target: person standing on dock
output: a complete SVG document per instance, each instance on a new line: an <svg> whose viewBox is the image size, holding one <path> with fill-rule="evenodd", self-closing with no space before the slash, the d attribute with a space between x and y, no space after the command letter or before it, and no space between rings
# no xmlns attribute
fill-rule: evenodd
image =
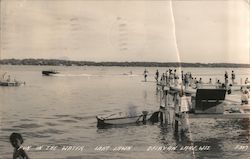
<svg viewBox="0 0 250 159"><path fill-rule="evenodd" d="M212 84L212 79L210 77L209 80L208 84Z"/></svg>
<svg viewBox="0 0 250 159"><path fill-rule="evenodd" d="M224 75L225 83L227 86L228 82L228 74L226 70Z"/></svg>
<svg viewBox="0 0 250 159"><path fill-rule="evenodd" d="M220 88L221 87L221 83L220 80L217 80L216 84L216 88Z"/></svg>
<svg viewBox="0 0 250 159"><path fill-rule="evenodd" d="M167 69L165 73L166 79L166 83L169 84L169 71Z"/></svg>
<svg viewBox="0 0 250 159"><path fill-rule="evenodd" d="M146 83L147 81L148 71L145 69L144 72L144 77Z"/></svg>
<svg viewBox="0 0 250 159"><path fill-rule="evenodd" d="M248 104L249 93L247 89L242 91L241 102L242 106L244 104Z"/></svg>
<svg viewBox="0 0 250 159"><path fill-rule="evenodd" d="M159 73L158 68L155 75L156 82L158 82L159 77Z"/></svg>
<svg viewBox="0 0 250 159"><path fill-rule="evenodd" d="M7 82L10 82L11 78L10 80L10 75L8 75Z"/></svg>
<svg viewBox="0 0 250 159"><path fill-rule="evenodd" d="M164 72L161 76L160 80L160 84L163 85L165 84L165 77Z"/></svg>
<svg viewBox="0 0 250 159"><path fill-rule="evenodd" d="M232 83L233 84L235 84L235 74L233 70L232 71L231 75Z"/></svg>
<svg viewBox="0 0 250 159"><path fill-rule="evenodd" d="M170 84L173 85L174 83L174 73L173 75L171 68L169 71L169 76Z"/></svg>
<svg viewBox="0 0 250 159"><path fill-rule="evenodd" d="M184 73L185 72L181 71L181 76L182 82L184 85Z"/></svg>
<svg viewBox="0 0 250 159"><path fill-rule="evenodd" d="M189 85L188 73L187 75L187 72L184 76L184 83L185 89L187 89Z"/></svg>
<svg viewBox="0 0 250 159"><path fill-rule="evenodd" d="M177 86L178 85L178 81L179 77L178 76L176 68L174 71L174 85Z"/></svg>
<svg viewBox="0 0 250 159"><path fill-rule="evenodd" d="M200 84L203 84L202 78L200 78L199 81Z"/></svg>
<svg viewBox="0 0 250 159"><path fill-rule="evenodd" d="M195 85L198 81L196 77L194 79L194 83Z"/></svg>
<svg viewBox="0 0 250 159"><path fill-rule="evenodd" d="M195 85L197 86L194 88L198 89L202 88L202 84L198 81L196 81Z"/></svg>
<svg viewBox="0 0 250 159"><path fill-rule="evenodd" d="M162 75L162 80L163 84L166 84L166 76L164 72Z"/></svg>
<svg viewBox="0 0 250 159"><path fill-rule="evenodd" d="M245 79L245 84L246 84L250 83L250 80L249 82L248 78Z"/></svg>

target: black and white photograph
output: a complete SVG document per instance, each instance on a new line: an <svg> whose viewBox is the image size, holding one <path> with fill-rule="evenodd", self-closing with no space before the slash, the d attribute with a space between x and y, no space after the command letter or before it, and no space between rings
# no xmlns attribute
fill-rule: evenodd
<svg viewBox="0 0 250 159"><path fill-rule="evenodd" d="M237 159L250 159L250 7L250 0L0 0L0 159Z"/></svg>

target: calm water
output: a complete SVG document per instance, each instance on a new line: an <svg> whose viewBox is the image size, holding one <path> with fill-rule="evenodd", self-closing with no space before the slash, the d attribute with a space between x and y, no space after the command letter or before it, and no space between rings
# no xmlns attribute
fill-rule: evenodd
<svg viewBox="0 0 250 159"><path fill-rule="evenodd" d="M149 72L149 82L142 82L143 78L142 75L144 68L115 67L65 67L19 66L1 66L1 74L6 71L13 77L19 80L25 81L26 85L19 87L0 87L1 132L0 139L0 158L11 158L13 149L9 142L9 135L13 132L18 132L22 134L24 138L24 146L33 146L27 152L30 157L36 159L72 158L76 159L83 158L128 158L132 159L139 158L165 158L241 158L243 159L250 158L250 147L245 152L235 149L236 146L250 146L249 141L250 131L249 120L195 119L191 119L191 131L192 141L188 142L180 135L174 135L172 127L164 128L157 124L153 125L127 126L117 128L101 129L97 129L95 116L97 115L128 111L128 107L136 105L137 111L148 109L158 109L159 104L154 82L154 73L157 68L148 68ZM225 68L184 68L184 72L191 71L197 78L202 77L206 82L211 77L214 79L223 79ZM188 145L201 146L211 146L209 151L183 151L178 148ZM250 77L250 69L234 69L238 81L240 84L240 78ZM41 75L41 70L50 69L50 68L58 70L62 73L55 77L46 77ZM177 150L147 151L150 146L159 146L173 147L177 145ZM81 150L69 151L62 151L62 146L72 146L85 147ZM112 151L115 146L132 146L131 151ZM47 146L59 146L53 150L35 150L35 148L42 145ZM109 146L112 148L107 151L98 151L94 149L98 146ZM131 71L133 72L133 76L125 75ZM160 68L159 71L162 72L167 68ZM230 75L232 69L227 69Z"/></svg>

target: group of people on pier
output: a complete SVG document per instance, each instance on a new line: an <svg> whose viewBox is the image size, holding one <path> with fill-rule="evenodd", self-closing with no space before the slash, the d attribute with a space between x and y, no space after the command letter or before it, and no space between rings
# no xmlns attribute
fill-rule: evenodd
<svg viewBox="0 0 250 159"><path fill-rule="evenodd" d="M162 77L159 76L159 72L157 69L155 76L156 81L158 82L159 81L159 77L161 82L162 81L166 81L168 83L176 83L177 85L179 77L177 73L176 69L174 70L170 69L168 70L164 73L160 76Z"/></svg>
<svg viewBox="0 0 250 159"><path fill-rule="evenodd" d="M160 76L160 74L158 70L156 70L155 77L156 81L162 83L160 84L173 85L177 86L179 84L184 84L182 85L186 87L185 88L191 87L194 88L201 88L202 84L215 85L217 88L229 86L230 85L228 81L228 75L226 71L225 75L225 81L223 84L220 80L216 80L216 82L212 83L212 77L211 79L210 77L208 82L204 82L202 78L200 76L199 80L197 77L193 77L192 73L190 72L186 72L185 74L182 70L180 74L178 74L176 69L172 70L173 69L168 69L168 70ZM236 84L235 79L235 75L233 70L232 72L232 84ZM246 79L245 83L246 83L248 79Z"/></svg>
<svg viewBox="0 0 250 159"><path fill-rule="evenodd" d="M182 70L181 73L177 73L177 70L175 69L168 69L168 70L160 75L160 74L159 70L156 70L155 77L156 81L159 82L166 84L174 85L178 85L181 81L185 87L191 86L189 87L194 87L198 88L199 86L199 84L208 84L212 85L225 86L234 85L238 83L234 80L236 80L236 76L234 71L232 69L230 80L231 78L231 82L229 82L229 75L227 71L225 71L224 78L224 82L219 80L220 79L216 79L214 83L210 77L208 82L204 82L202 78L193 77L192 73L190 72L186 72L185 74ZM148 72L145 68L144 75L145 81L147 81L148 73ZM248 78L246 78L244 82L244 84L249 84L250 82Z"/></svg>
<svg viewBox="0 0 250 159"><path fill-rule="evenodd" d="M235 81L236 78L235 73L232 69L231 76L232 84L237 84ZM228 78L229 78L228 72L226 70L224 76L225 84L226 86L229 82Z"/></svg>
<svg viewBox="0 0 250 159"><path fill-rule="evenodd" d="M217 79L213 82L211 77L208 82L204 82L202 78L198 78L193 76L191 72L187 72L185 73L181 70L179 74L176 69L167 69L164 73L160 74L159 70L156 70L155 74L155 78L156 82L161 84L164 85L169 85L176 86L180 84L182 84L184 87L186 89L190 87L196 89L202 88L202 86L206 84L207 85L215 86L215 88L223 88L227 89L229 95L231 92L231 88L232 86L237 84L236 80L236 76L234 70L231 71L231 76L229 75L227 71L225 71L224 77L224 81L219 81L221 80ZM241 96L241 103L244 104L248 104L248 100L250 97L249 92L247 88L241 87L240 92L241 90L242 95ZM145 81L147 81L148 73L148 72L145 68L144 75ZM247 77L244 81L245 86L246 85L250 83L250 82L248 78ZM243 81L240 83L243 84Z"/></svg>

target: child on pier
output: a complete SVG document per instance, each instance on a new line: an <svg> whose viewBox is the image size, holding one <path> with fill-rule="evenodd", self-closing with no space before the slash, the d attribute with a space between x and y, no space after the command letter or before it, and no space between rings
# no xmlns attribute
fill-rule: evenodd
<svg viewBox="0 0 250 159"><path fill-rule="evenodd" d="M208 84L212 84L212 79L210 77L209 80Z"/></svg>

